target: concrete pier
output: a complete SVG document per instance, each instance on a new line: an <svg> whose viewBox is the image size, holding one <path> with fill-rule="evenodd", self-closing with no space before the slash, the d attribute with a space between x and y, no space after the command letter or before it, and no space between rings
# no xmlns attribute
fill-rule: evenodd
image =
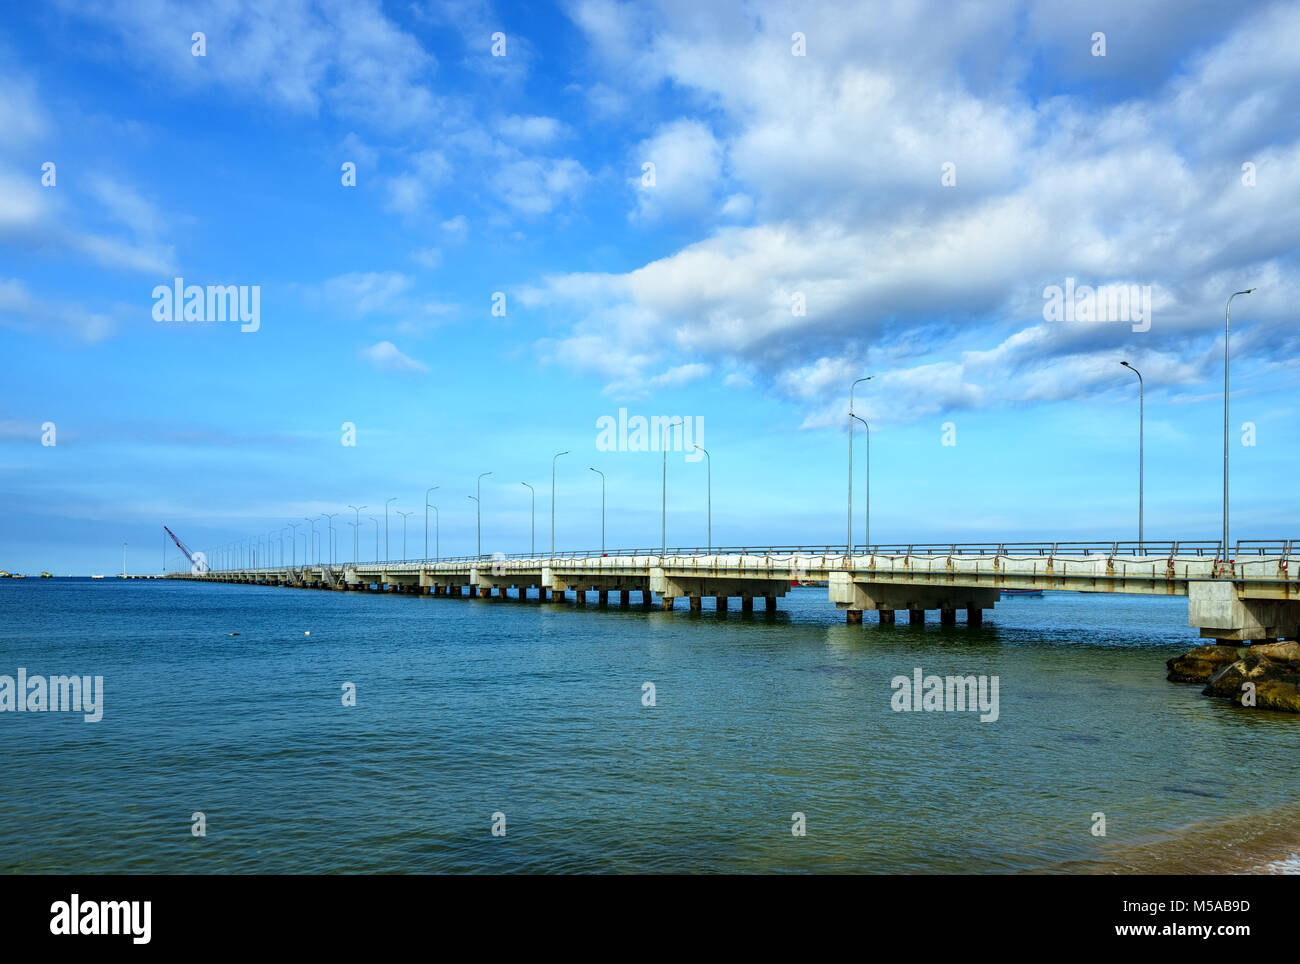
<svg viewBox="0 0 1300 964"><path fill-rule="evenodd" d="M827 581L829 602L849 614L876 610L881 628L895 624L897 611L906 610L912 623L923 623L926 610L939 610L941 625L955 625L957 609L965 609L967 625L978 627L1006 589L1188 596L1189 624L1205 638L1233 645L1300 636L1300 566L1289 568L1300 540L1240 542L1225 554L1217 543L1048 543L873 546L870 554L827 548L774 547L765 549L686 550L661 556L659 549L571 553L561 557L530 555L403 562L317 564L170 574L167 578L295 588L437 596L528 600L529 589L536 589L538 601L565 601L565 593L594 591L603 606L617 592L621 607L630 604L630 592L640 592L642 606L672 609L677 598L688 597L690 611L699 611L702 597L714 596L719 613L726 612L730 597L740 596L742 612L751 612L754 598L760 595L769 614L794 582Z"/></svg>

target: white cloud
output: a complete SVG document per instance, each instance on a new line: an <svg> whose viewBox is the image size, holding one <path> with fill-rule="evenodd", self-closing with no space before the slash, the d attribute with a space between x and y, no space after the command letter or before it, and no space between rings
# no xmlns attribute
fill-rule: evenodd
<svg viewBox="0 0 1300 964"><path fill-rule="evenodd" d="M381 341L361 352L361 356L379 371L402 373L424 373L429 370L426 365L405 355L391 341Z"/></svg>
<svg viewBox="0 0 1300 964"><path fill-rule="evenodd" d="M569 10L606 72L599 82L629 99L662 84L696 99L701 114L663 125L635 148L635 161L654 160L657 186L635 189L638 218L678 217L703 229L696 240L624 274L556 274L521 294L526 304L572 320L541 344L548 356L603 376L610 389L649 384L671 359L677 368L708 360L733 367L807 406L809 423L841 415L846 383L862 371L887 372L874 387L890 389L885 418L914 418L943 406L978 406L1077 396L1116 385L1117 355L1159 370L1164 384L1190 383L1203 375L1224 292L1276 275L1279 300L1253 302L1250 333L1260 357L1293 349L1290 328L1300 232L1300 116L1292 110L1300 65L1289 53L1300 40L1300 7L1279 4L1244 13L1216 33L1179 28L1154 35L1137 28L1180 19L1168 2L1109 28L1111 47L1141 43L1162 66L1157 72L1126 54L1102 96L1043 94L1044 75L1068 78L1061 87L1088 90L1087 72L1105 69L1078 39L1078 18L1038 10L1028 29L1053 52L1078 45L1078 58L1035 65L1028 60L1015 10L916 3L882 6L869 20L848 18L834 5L802 8L795 28L778 2L729 9L666 2L653 7L584 0ZM1124 325L1044 325L1042 289L1069 277L1085 284L1150 284L1154 321L1145 334ZM807 32L809 56L790 57L790 29ZM1260 175L1255 188L1241 185L1240 161L1254 161ZM956 187L939 182L944 163L955 164ZM714 227L714 216L753 226Z"/></svg>
<svg viewBox="0 0 1300 964"><path fill-rule="evenodd" d="M554 117L510 115L499 120L497 124L498 133L508 141L532 147L545 146L569 134L567 126Z"/></svg>
<svg viewBox="0 0 1300 964"><path fill-rule="evenodd" d="M653 136L640 143L635 152L636 174L632 179L637 191L637 213L641 218L680 217L699 213L710 206L715 188L721 176L722 162L722 148L706 124L699 121L681 119L660 127ZM648 162L654 164L655 182L652 186L644 185L642 175L643 165Z"/></svg>
<svg viewBox="0 0 1300 964"><path fill-rule="evenodd" d="M0 278L0 325L31 334L68 334L85 343L98 343L114 332L116 325L110 317L100 312L90 311L78 304L38 299L32 295L21 280Z"/></svg>
<svg viewBox="0 0 1300 964"><path fill-rule="evenodd" d="M307 115L317 114L324 105L342 116L389 128L408 128L437 119L439 102L423 81L437 64L414 37L388 19L377 1L265 4L242 0L203 3L200 8L169 0L107 0L91 5L61 0L67 14L98 22L117 32L134 55L124 59L146 67L151 77L162 71L174 82L194 89L214 85L237 92L252 100L266 100ZM200 24L206 36L207 57L194 57L190 50L191 25Z"/></svg>
<svg viewBox="0 0 1300 964"><path fill-rule="evenodd" d="M574 159L529 159L506 164L493 179L493 185L499 196L510 208L527 215L539 215L549 213L562 203L576 198L590 179L589 173Z"/></svg>

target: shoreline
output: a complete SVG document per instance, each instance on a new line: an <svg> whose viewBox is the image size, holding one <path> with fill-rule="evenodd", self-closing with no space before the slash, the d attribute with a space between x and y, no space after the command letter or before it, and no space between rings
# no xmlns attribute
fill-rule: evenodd
<svg viewBox="0 0 1300 964"><path fill-rule="evenodd" d="M1275 808L1246 814L1227 820L1202 820L1137 842L1104 845L1104 851L1093 859L1066 862L1051 869L1053 873L1139 875L1226 875L1275 874L1300 875L1300 817L1293 811Z"/></svg>

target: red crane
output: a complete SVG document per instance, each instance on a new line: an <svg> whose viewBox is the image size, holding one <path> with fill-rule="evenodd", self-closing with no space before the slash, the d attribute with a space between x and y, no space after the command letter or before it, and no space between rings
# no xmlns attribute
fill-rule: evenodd
<svg viewBox="0 0 1300 964"><path fill-rule="evenodd" d="M176 545L180 549L192 566L196 564L194 555L186 546L169 528L164 525L164 530Z"/></svg>

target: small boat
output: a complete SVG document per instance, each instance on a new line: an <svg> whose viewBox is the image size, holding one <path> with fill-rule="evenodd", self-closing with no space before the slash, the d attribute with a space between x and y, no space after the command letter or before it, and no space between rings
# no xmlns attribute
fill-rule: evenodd
<svg viewBox="0 0 1300 964"><path fill-rule="evenodd" d="M25 574L19 573L15 573L10 577L16 579L21 579L26 578Z"/></svg>
<svg viewBox="0 0 1300 964"><path fill-rule="evenodd" d="M1020 596L1041 597L1044 591L1037 589L1003 589L1000 591L1002 596Z"/></svg>
<svg viewBox="0 0 1300 964"><path fill-rule="evenodd" d="M40 578L45 579L53 578L52 574L44 571L40 573Z"/></svg>
<svg viewBox="0 0 1300 964"><path fill-rule="evenodd" d="M92 579L101 580L105 578L103 574L93 574L90 578Z"/></svg>
<svg viewBox="0 0 1300 964"><path fill-rule="evenodd" d="M11 578L12 574L7 571L0 570L0 578Z"/></svg>

